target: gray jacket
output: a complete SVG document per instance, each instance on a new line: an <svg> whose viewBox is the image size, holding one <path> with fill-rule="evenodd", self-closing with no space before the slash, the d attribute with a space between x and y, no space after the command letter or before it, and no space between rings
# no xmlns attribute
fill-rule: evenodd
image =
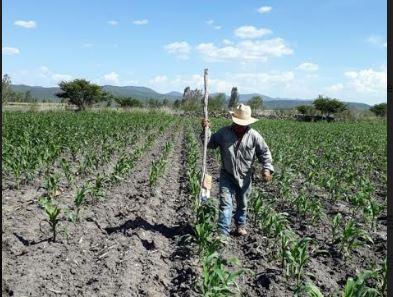
<svg viewBox="0 0 393 297"><path fill-rule="evenodd" d="M251 180L252 170L252 165L255 155L262 165L263 169L269 169L272 173L274 170L272 163L272 158L271 153L263 137L254 129L250 128L246 131L236 153L236 148L238 144L238 140L236 135L231 126L227 126L220 129L215 134L212 134L209 128L208 133L208 148L214 149L218 147L220 148L222 167L221 169L233 177L241 188ZM201 137L203 140L203 131Z"/></svg>

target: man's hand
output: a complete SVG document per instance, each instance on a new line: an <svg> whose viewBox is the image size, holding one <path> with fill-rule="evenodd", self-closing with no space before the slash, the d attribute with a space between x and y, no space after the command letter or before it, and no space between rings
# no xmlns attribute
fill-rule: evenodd
<svg viewBox="0 0 393 297"><path fill-rule="evenodd" d="M272 176L270 170L268 169L263 169L262 172L262 180L265 182L270 182L272 180Z"/></svg>
<svg viewBox="0 0 393 297"><path fill-rule="evenodd" d="M208 119L204 119L206 118L202 119L201 124L202 124L202 128L206 128L204 127L208 128L209 127L209 123Z"/></svg>

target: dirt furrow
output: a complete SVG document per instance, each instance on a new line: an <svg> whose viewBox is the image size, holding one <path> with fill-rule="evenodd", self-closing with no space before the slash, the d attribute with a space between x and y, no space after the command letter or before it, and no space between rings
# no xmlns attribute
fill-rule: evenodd
<svg viewBox="0 0 393 297"><path fill-rule="evenodd" d="M59 236L59 243L49 243L44 239L39 241L22 239L10 241L6 239L16 235L9 234L3 238L2 260L3 272L7 270L7 278L3 280L3 285L10 291L3 296L11 295L18 296L31 294L33 296L94 296L138 296L131 284L133 275L138 276L138 261L133 262L134 249L138 250L138 245L147 242L130 238L124 234L115 231L111 236L106 228L121 225L128 214L142 210L137 205L143 200L147 201L150 195L145 186L148 178L150 160L158 155L168 135L159 138L152 150L144 155L137 163L131 175L125 181L109 190L106 200L93 206L89 206L82 215L82 219L68 241L63 236ZM130 215L128 220L132 221L134 217ZM21 276L18 280L13 275Z"/></svg>
<svg viewBox="0 0 393 297"><path fill-rule="evenodd" d="M223 251L223 255L227 258L236 257L240 260L242 268L246 268L252 270L254 275L248 273L244 274L238 279L238 283L242 296L290 296L293 292L283 284L285 283L281 268L274 264L269 257L270 252L267 248L269 240L257 226L255 226L248 215L247 229L249 233L246 237L239 237L231 233L230 239L228 244ZM207 164L208 171L213 177L213 187L211 196L218 204L219 180L219 171L220 165L214 157L214 152L209 150ZM236 202L234 198L233 203L233 215L236 209ZM232 230L234 230L234 223L232 219ZM253 187L257 186L253 181Z"/></svg>

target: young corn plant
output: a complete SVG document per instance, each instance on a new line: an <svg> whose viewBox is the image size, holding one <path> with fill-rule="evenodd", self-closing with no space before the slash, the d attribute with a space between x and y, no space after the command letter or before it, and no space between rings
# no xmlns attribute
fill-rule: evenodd
<svg viewBox="0 0 393 297"><path fill-rule="evenodd" d="M382 294L387 294L387 257L385 257L381 270L380 268L378 271L380 273L379 282L379 287Z"/></svg>
<svg viewBox="0 0 393 297"><path fill-rule="evenodd" d="M311 223L314 224L315 224L316 220L320 218L321 218L322 212L321 207L321 203L317 200L312 200L310 204L309 205L309 214L311 218Z"/></svg>
<svg viewBox="0 0 393 297"><path fill-rule="evenodd" d="M342 233L339 239L340 245L340 251L345 257L349 257L351 251L360 245L361 245L361 241L359 240L363 240L366 241L370 243L374 243L371 237L362 229L357 225L353 219L350 219L343 228Z"/></svg>
<svg viewBox="0 0 393 297"><path fill-rule="evenodd" d="M286 272L287 262L287 254L291 249L292 245L293 246L296 239L295 234L290 230L284 230L281 234L281 235L280 239L281 243L279 251L279 255L281 260L281 266Z"/></svg>
<svg viewBox="0 0 393 297"><path fill-rule="evenodd" d="M199 249L200 255L203 256L207 254L210 254L219 248L220 243L218 239L214 238L214 234L216 227L215 220L217 211L215 207L209 199L206 203L200 205L197 209L196 217L196 221L194 225L194 230Z"/></svg>
<svg viewBox="0 0 393 297"><path fill-rule="evenodd" d="M343 218L342 217L341 213L337 213L333 218L331 226L332 230L332 244L335 244L339 239L339 228L341 224Z"/></svg>
<svg viewBox="0 0 393 297"><path fill-rule="evenodd" d="M161 158L157 160L153 160L151 165L149 179L149 184L151 187L156 185L159 177L163 175L167 161L162 158Z"/></svg>
<svg viewBox="0 0 393 297"><path fill-rule="evenodd" d="M59 222L59 215L61 211L61 209L55 205L49 199L42 203L42 205L44 208L47 215L48 222L51 228L52 232L52 241L56 243L57 226Z"/></svg>
<svg viewBox="0 0 393 297"><path fill-rule="evenodd" d="M52 198L55 197L59 189L59 176L54 174L46 174L44 178L44 186L47 192L47 195Z"/></svg>
<svg viewBox="0 0 393 297"><path fill-rule="evenodd" d="M251 213L253 217L254 222L257 223L260 219L260 214L262 210L263 206L263 204L262 200L258 194L254 194L252 195L251 195L249 204L250 206Z"/></svg>
<svg viewBox="0 0 393 297"><path fill-rule="evenodd" d="M378 278L378 274L377 271L369 271L367 270L360 273L354 278L351 277L347 279L346 283L342 292L342 297L364 296L368 296L372 297L373 296L377 297L378 296L382 296L381 292L374 288L369 287L366 283L370 280Z"/></svg>
<svg viewBox="0 0 393 297"><path fill-rule="evenodd" d="M60 162L60 166L61 166L65 177L67 180L68 185L72 185L74 181L74 174L71 169L71 165L70 164L66 159L62 158Z"/></svg>
<svg viewBox="0 0 393 297"><path fill-rule="evenodd" d="M308 237L303 239L297 240L293 246L290 250L286 251L287 271L286 269L287 276L295 277L296 281L296 287L299 288L302 275L305 267L309 259L308 253L307 248L308 250L308 244L310 240Z"/></svg>
<svg viewBox="0 0 393 297"><path fill-rule="evenodd" d="M78 190L74 199L74 204L76 208L75 215L75 221L79 222L79 217L81 208L84 203L86 199L86 196L89 191L89 189L87 186L83 185L81 189Z"/></svg>
<svg viewBox="0 0 393 297"><path fill-rule="evenodd" d="M311 297L324 297L322 293L318 287L312 283L311 282L307 282L300 290L302 292L302 296Z"/></svg>
<svg viewBox="0 0 393 297"><path fill-rule="evenodd" d="M250 270L244 269L239 269L232 272L227 270L226 267L228 265L240 266L240 261L236 258L232 258L226 261L217 253L217 252L213 252L213 253L207 256L203 260L203 265L202 269L203 281L202 290L203 296L208 297L214 297L234 295L236 288L239 293L239 288L235 280L241 275L246 272L250 272Z"/></svg>
<svg viewBox="0 0 393 297"><path fill-rule="evenodd" d="M370 199L367 203L367 204L363 209L363 213L366 220L367 221L371 224L371 228L374 230L375 230L376 224L376 218L381 214L383 210L383 206L374 199Z"/></svg>
<svg viewBox="0 0 393 297"><path fill-rule="evenodd" d="M90 181L91 186L88 188L90 189L89 191L92 197L96 199L100 200L104 199L105 195L104 186L109 183L109 179L107 176L98 174L95 179Z"/></svg>

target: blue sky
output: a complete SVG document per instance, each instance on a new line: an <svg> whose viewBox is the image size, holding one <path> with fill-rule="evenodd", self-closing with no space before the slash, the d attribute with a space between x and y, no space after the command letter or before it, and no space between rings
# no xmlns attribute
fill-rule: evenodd
<svg viewBox="0 0 393 297"><path fill-rule="evenodd" d="M8 73L14 83L47 86L55 86L61 80L84 78L100 84L148 86L159 92L182 91L186 86L202 88L203 81L203 68L209 68L209 91L230 93L232 86L237 86L240 93L258 93L274 97L299 98L314 98L319 94L338 98L347 101L355 101L373 104L386 101L386 30L387 25L386 0L298 0L257 0L240 1L208 0L190 1L170 0L166 1L86 0L51 1L47 0L6 0L2 2L3 73Z"/></svg>

